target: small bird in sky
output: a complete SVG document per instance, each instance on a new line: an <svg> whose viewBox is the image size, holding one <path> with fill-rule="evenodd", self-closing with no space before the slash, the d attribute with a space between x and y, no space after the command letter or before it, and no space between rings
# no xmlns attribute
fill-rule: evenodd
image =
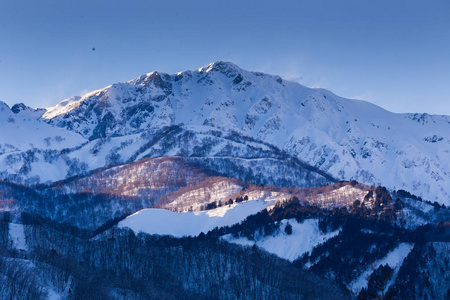
<svg viewBox="0 0 450 300"><path fill-rule="evenodd" d="M93 46L92 51L95 51L95 47L94 48Z"/></svg>

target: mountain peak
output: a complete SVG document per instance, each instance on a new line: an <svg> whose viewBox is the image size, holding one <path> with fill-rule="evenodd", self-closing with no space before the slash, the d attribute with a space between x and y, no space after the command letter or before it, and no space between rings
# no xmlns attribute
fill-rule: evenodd
<svg viewBox="0 0 450 300"><path fill-rule="evenodd" d="M15 114L17 114L22 111L36 111L36 109L34 109L28 106L23 103L16 103L18 104L14 104L11 108L11 111Z"/></svg>
<svg viewBox="0 0 450 300"><path fill-rule="evenodd" d="M217 61L212 63L211 63L207 66L203 67L199 69L199 72L208 72L206 73L213 72L218 72L227 75L231 73L238 73L242 71L242 69L238 66L233 63L229 62L221 61Z"/></svg>

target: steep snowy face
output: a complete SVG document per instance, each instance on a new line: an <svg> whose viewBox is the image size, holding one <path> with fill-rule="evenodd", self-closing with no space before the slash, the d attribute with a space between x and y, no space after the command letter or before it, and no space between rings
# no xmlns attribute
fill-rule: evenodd
<svg viewBox="0 0 450 300"><path fill-rule="evenodd" d="M271 143L306 162L340 179L355 180L369 184L381 184L394 189L405 189L432 201L449 204L450 168L450 117L421 114L394 114L367 102L341 98L326 90L307 88L296 83L286 81L277 76L243 70L231 63L217 62L194 71L186 71L171 75L155 72L144 75L131 81L112 85L79 98L69 99L47 110L42 118L49 123L74 131L89 139L125 135L176 124L212 126L227 131L233 131Z"/></svg>
<svg viewBox="0 0 450 300"><path fill-rule="evenodd" d="M79 133L91 140L102 137L122 135L139 132L143 130L182 123L197 125L206 125L228 129L239 130L258 136L258 131L264 126L261 135L265 137L271 135L269 126L277 126L279 116L274 116L268 120L259 119L259 115L271 117L277 110L276 99L283 99L281 88L283 87L281 78L264 74L247 72L230 63L218 62L193 72L189 71L171 75L154 72L144 75L125 83L114 84L103 89L87 94L80 98L71 98L49 109L43 114L43 118L49 122Z"/></svg>
<svg viewBox="0 0 450 300"><path fill-rule="evenodd" d="M79 133L90 140L113 136L120 136L140 132L145 129L168 126L174 123L170 100L171 88L170 76L165 74L161 75L156 72L153 72L126 83L114 84L103 89L92 92L81 97L70 98L55 106L48 109L42 117L50 123Z"/></svg>

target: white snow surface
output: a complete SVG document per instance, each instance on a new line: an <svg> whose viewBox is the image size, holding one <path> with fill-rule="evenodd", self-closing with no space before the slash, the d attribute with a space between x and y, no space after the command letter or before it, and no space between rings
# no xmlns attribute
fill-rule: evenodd
<svg viewBox="0 0 450 300"><path fill-rule="evenodd" d="M231 235L227 235L223 237L227 241L245 246L251 246L255 244L259 247L282 258L293 261L304 254L313 250L317 246L325 242L339 233L339 230L324 234L319 229L317 219L307 219L300 223L293 219L281 220L281 230L278 231L273 235L265 237L256 237L256 242L249 240L245 237L235 238ZM292 234L287 234L284 230L287 224L292 225Z"/></svg>
<svg viewBox="0 0 450 300"><path fill-rule="evenodd" d="M9 223L9 234L13 242L13 247L19 250L23 250L27 251L28 249L26 242L23 224Z"/></svg>
<svg viewBox="0 0 450 300"><path fill-rule="evenodd" d="M394 271L391 280L386 287L385 290L386 292L393 283L394 283L399 270L404 260L408 255L413 248L415 244L405 243L400 243L397 247L390 252L383 258L373 263L370 269L361 274L359 277L349 284L349 288L355 293L358 294L362 289L367 287L368 283L368 279L372 272L382 265L389 265Z"/></svg>
<svg viewBox="0 0 450 300"><path fill-rule="evenodd" d="M250 215L255 214L273 204L273 201L255 200L251 200L237 204L227 205L212 210L197 212L186 212L178 213L163 209L143 209L121 221L118 225L120 227L128 227L137 233L142 232L150 234L167 235L171 235L175 237L192 236L198 236L201 232L206 233L216 227L230 226L240 222Z"/></svg>
<svg viewBox="0 0 450 300"><path fill-rule="evenodd" d="M38 120L36 116L41 114L31 111L21 111L17 114L13 113L7 105L0 101L0 157L9 154L32 149L51 149L60 150L66 148L70 148L81 145L87 140L77 133L66 130L46 123Z"/></svg>

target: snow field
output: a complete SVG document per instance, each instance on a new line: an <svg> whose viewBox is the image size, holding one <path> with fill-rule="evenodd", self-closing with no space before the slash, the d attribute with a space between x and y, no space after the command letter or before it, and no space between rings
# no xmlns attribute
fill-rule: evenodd
<svg viewBox="0 0 450 300"><path fill-rule="evenodd" d="M167 235L171 235L175 237L192 236L198 236L201 232L206 233L216 227L230 226L240 222L250 215L255 214L271 205L273 201L255 200L252 200L242 203L223 206L212 210L197 212L186 212L178 213L163 209L143 209L121 221L118 225L120 227L128 227L137 233L142 232L150 234Z"/></svg>

